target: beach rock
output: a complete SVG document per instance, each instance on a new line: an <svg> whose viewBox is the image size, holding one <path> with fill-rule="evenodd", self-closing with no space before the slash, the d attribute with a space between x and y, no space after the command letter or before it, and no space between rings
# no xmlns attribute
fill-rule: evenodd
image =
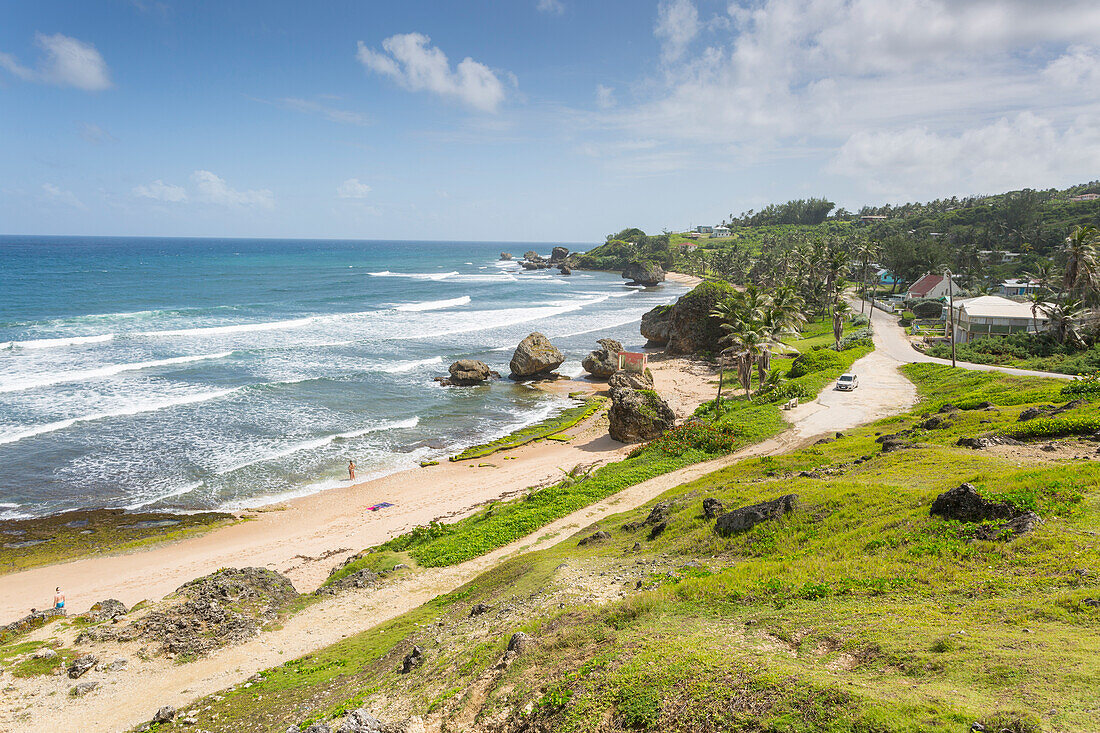
<svg viewBox="0 0 1100 733"><path fill-rule="evenodd" d="M589 353L582 362L582 368L593 376L600 378L609 378L618 370L619 352L624 351L621 342L608 338L597 340L600 348Z"/></svg>
<svg viewBox="0 0 1100 733"><path fill-rule="evenodd" d="M1018 440L1001 436L985 436L983 437L961 437L956 441L956 445L977 450L983 450L998 445L1018 445L1023 444Z"/></svg>
<svg viewBox="0 0 1100 733"><path fill-rule="evenodd" d="M555 265L563 263L569 255L569 249L562 246L555 246L552 250L550 259L550 263Z"/></svg>
<svg viewBox="0 0 1100 733"><path fill-rule="evenodd" d="M49 659L56 658L58 655L54 649L48 647L44 647L35 651L32 655L32 659Z"/></svg>
<svg viewBox="0 0 1100 733"><path fill-rule="evenodd" d="M665 273L660 264L650 261L635 261L628 264L624 269L622 273L622 278L627 279L632 284L638 284L650 286L656 285L665 280Z"/></svg>
<svg viewBox="0 0 1100 733"><path fill-rule="evenodd" d="M609 377L608 382L609 392L613 395L617 390L628 389L653 389L653 384L652 379L648 369L645 373L633 372L622 370L618 370Z"/></svg>
<svg viewBox="0 0 1100 733"><path fill-rule="evenodd" d="M175 718L176 714L175 708L171 706L163 706L157 710L153 717L151 722L156 724L169 723Z"/></svg>
<svg viewBox="0 0 1100 733"><path fill-rule="evenodd" d="M403 674L408 674L414 669L422 664L424 660L423 652L419 646L413 646L412 650L403 658L401 672Z"/></svg>
<svg viewBox="0 0 1100 733"><path fill-rule="evenodd" d="M572 273L572 269L568 266L563 264L559 269L560 274L564 276L570 276Z"/></svg>
<svg viewBox="0 0 1100 733"><path fill-rule="evenodd" d="M439 378L435 379L445 386L471 386L479 384L490 379L499 378L500 374L494 371L483 361L469 359L462 359L451 364L449 368L450 378Z"/></svg>
<svg viewBox="0 0 1100 733"><path fill-rule="evenodd" d="M712 519L725 512L724 507L721 501L715 498L707 498L703 500L703 510L705 518Z"/></svg>
<svg viewBox="0 0 1100 733"><path fill-rule="evenodd" d="M671 321L672 305L662 305L654 308L643 315L641 321L640 334L648 340L648 345L663 346L668 344Z"/></svg>
<svg viewBox="0 0 1100 733"><path fill-rule="evenodd" d="M670 310L667 345L665 351L669 354L719 353L723 347L719 340L725 335L718 319L710 316L716 305L736 292L734 287L725 283L705 282L698 285L690 292L680 297Z"/></svg>
<svg viewBox="0 0 1100 733"><path fill-rule="evenodd" d="M1038 407L1029 407L1020 413L1018 417L1018 421L1028 421L1042 416L1047 414L1048 410L1045 410Z"/></svg>
<svg viewBox="0 0 1100 733"><path fill-rule="evenodd" d="M633 443L651 440L659 436L672 427L675 421L675 415L663 398L651 389L637 389L623 388L612 390L612 405L608 413L610 434L613 439L625 443Z"/></svg>
<svg viewBox="0 0 1100 733"><path fill-rule="evenodd" d="M82 697L91 692L98 687L100 683L97 681L88 681L79 683L70 689L69 694L74 697Z"/></svg>
<svg viewBox="0 0 1100 733"><path fill-rule="evenodd" d="M596 544L607 540L611 538L611 534L602 530L594 533L593 534L581 539L578 543L579 546L585 546L591 544Z"/></svg>
<svg viewBox="0 0 1100 733"><path fill-rule="evenodd" d="M540 269L538 263L527 261L525 261L520 264L526 270L531 270L531 271Z"/></svg>
<svg viewBox="0 0 1100 733"><path fill-rule="evenodd" d="M128 613L128 610L122 602L116 599L107 599L96 603L86 613L81 615L81 618L89 622L95 623L114 619Z"/></svg>
<svg viewBox="0 0 1100 733"><path fill-rule="evenodd" d="M1034 530L1042 521L1040 517L1032 511L1028 511L1006 522L996 525L984 525L979 527L975 534L975 538L988 541L1005 540L1010 540Z"/></svg>
<svg viewBox="0 0 1100 733"><path fill-rule="evenodd" d="M524 260L537 263L544 259L536 252L532 250L528 250L524 255Z"/></svg>
<svg viewBox="0 0 1100 733"><path fill-rule="evenodd" d="M565 359L561 353L549 340L546 336L539 332L534 332L527 336L517 347L510 361L511 379L533 378L549 376L551 372L563 363Z"/></svg>
<svg viewBox="0 0 1100 733"><path fill-rule="evenodd" d="M322 586L315 591L314 595L335 595L344 590L352 589L375 588L380 584L379 575L372 571L364 568L341 578L337 581Z"/></svg>
<svg viewBox="0 0 1100 733"><path fill-rule="evenodd" d="M793 511L798 501L798 495L790 494L768 501L737 509L719 516L716 521L715 530L720 536L726 536L747 531L761 522L779 518Z"/></svg>
<svg viewBox="0 0 1100 733"><path fill-rule="evenodd" d="M48 609L41 611L32 609L31 613L21 619L0 627L0 642L4 641L11 636L19 635L41 627L54 618L60 616L65 616L65 609Z"/></svg>
<svg viewBox="0 0 1100 733"><path fill-rule="evenodd" d="M645 526L655 526L667 523L673 504L670 500L663 502L658 502L644 519L623 525L623 529L627 531L633 531Z"/></svg>
<svg viewBox="0 0 1100 733"><path fill-rule="evenodd" d="M502 251L500 254L500 261L510 261L514 258L511 253Z"/></svg>
<svg viewBox="0 0 1100 733"><path fill-rule="evenodd" d="M77 679L94 667L98 661L97 657L91 654L86 654L74 660L69 666L67 670L68 677L71 679Z"/></svg>
<svg viewBox="0 0 1100 733"><path fill-rule="evenodd" d="M1019 513L1014 507L1006 502L989 501L980 496L974 486L965 482L959 486L942 493L936 498L930 509L930 514L946 519L969 523L1011 518Z"/></svg>

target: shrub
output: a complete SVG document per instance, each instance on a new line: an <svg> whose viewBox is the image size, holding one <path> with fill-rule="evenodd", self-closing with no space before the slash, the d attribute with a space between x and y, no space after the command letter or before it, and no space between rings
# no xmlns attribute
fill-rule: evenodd
<svg viewBox="0 0 1100 733"><path fill-rule="evenodd" d="M795 359L788 373L789 378L798 378L810 373L821 371L842 366L843 360L834 350L822 349L809 352L801 355Z"/></svg>
<svg viewBox="0 0 1100 733"><path fill-rule="evenodd" d="M914 317L923 319L940 318L943 311L943 302L933 299L924 299L913 302L910 308Z"/></svg>
<svg viewBox="0 0 1100 733"><path fill-rule="evenodd" d="M1061 388L1060 393L1066 396L1095 395L1100 395L1100 372L1093 372L1082 379L1074 381Z"/></svg>
<svg viewBox="0 0 1100 733"><path fill-rule="evenodd" d="M1002 432L1006 436L1021 440L1040 439L1049 439L1068 436L1083 435L1090 435L1100 430L1100 417L1092 416L1074 416L1062 418L1037 418L1018 425L1007 428Z"/></svg>
<svg viewBox="0 0 1100 733"><path fill-rule="evenodd" d="M870 326L870 317L865 314L858 314L853 316L851 320L851 324L856 327Z"/></svg>
<svg viewBox="0 0 1100 733"><path fill-rule="evenodd" d="M729 452L735 448L738 442L735 434L730 429L708 422L694 420L670 429L647 446L659 450L671 456L680 456L692 450L698 450L708 453L721 454Z"/></svg>
<svg viewBox="0 0 1100 733"><path fill-rule="evenodd" d="M871 328L860 328L848 334L841 339L839 345L841 352L858 346L869 346L873 345Z"/></svg>

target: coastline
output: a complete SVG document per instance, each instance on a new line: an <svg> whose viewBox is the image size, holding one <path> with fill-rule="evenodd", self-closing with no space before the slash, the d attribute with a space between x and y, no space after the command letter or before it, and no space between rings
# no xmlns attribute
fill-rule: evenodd
<svg viewBox="0 0 1100 733"><path fill-rule="evenodd" d="M634 447L613 441L607 433L607 414L602 411L564 432L574 438L568 442L542 440L498 453L481 461L442 462L438 465L406 470L237 513L245 520L195 536L161 543L123 554L101 555L0 575L0 620L9 621L26 614L33 607L46 607L54 586L65 587L72 612L79 613L104 598L117 598L129 606L140 601L160 599L188 581L224 567L264 567L287 574L300 592L313 591L344 558L428 522L461 519L486 503L514 495L531 487L558 481L562 472L577 465L596 466L622 459ZM651 366L658 390L666 395L679 420L690 414L698 404L710 397L712 375L709 366L685 358L654 359ZM605 391L605 384L587 379L559 379L542 387L556 393ZM386 501L394 505L374 512L367 508Z"/></svg>

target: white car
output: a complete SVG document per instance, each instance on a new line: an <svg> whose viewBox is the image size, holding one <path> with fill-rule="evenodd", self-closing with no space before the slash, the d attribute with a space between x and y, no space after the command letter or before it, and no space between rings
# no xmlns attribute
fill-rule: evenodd
<svg viewBox="0 0 1100 733"><path fill-rule="evenodd" d="M852 391L858 387L858 378L855 374L847 373L840 376L837 381L836 389L842 391Z"/></svg>

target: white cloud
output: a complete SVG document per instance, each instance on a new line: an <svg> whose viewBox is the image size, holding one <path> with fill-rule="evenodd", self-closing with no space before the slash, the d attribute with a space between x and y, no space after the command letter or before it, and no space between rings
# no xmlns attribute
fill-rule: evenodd
<svg viewBox="0 0 1100 733"><path fill-rule="evenodd" d="M674 62L681 58L689 45L700 32L700 24L697 9L691 0L660 0L655 34L661 42L662 58L667 62Z"/></svg>
<svg viewBox="0 0 1100 733"><path fill-rule="evenodd" d="M356 178L349 178L342 182L337 188L337 197L343 199L365 199L372 190L370 186L362 183Z"/></svg>
<svg viewBox="0 0 1100 733"><path fill-rule="evenodd" d="M556 15L561 15L565 12L565 7L561 0L538 0L536 7L538 11L549 14Z"/></svg>
<svg viewBox="0 0 1100 733"><path fill-rule="evenodd" d="M93 45L61 34L47 35L37 33L34 41L44 54L35 70L22 65L11 55L0 52L0 66L17 77L27 81L74 87L87 91L100 91L111 87L108 69L103 57Z"/></svg>
<svg viewBox="0 0 1100 733"><path fill-rule="evenodd" d="M1094 93L1100 85L1100 50L1084 46L1072 46L1067 52L1050 63L1043 71L1043 78L1051 83L1064 88L1079 88L1089 93Z"/></svg>
<svg viewBox="0 0 1100 733"><path fill-rule="evenodd" d="M494 72L485 65L467 57L452 70L444 51L430 45L430 37L419 33L393 35L382 42L384 53L370 49L362 41L358 42L357 58L367 68L381 75L390 77L411 91L427 91L446 97L452 97L471 107L484 112L496 112L505 97L504 85Z"/></svg>
<svg viewBox="0 0 1100 733"><path fill-rule="evenodd" d="M276 104L286 108L308 113L318 114L330 121L344 124L363 125L368 124L369 120L366 116L360 113L340 109L311 100L288 97L277 100Z"/></svg>
<svg viewBox="0 0 1100 733"><path fill-rule="evenodd" d="M610 109L616 105L616 101L614 95L614 88L597 83L596 92L596 104L601 109Z"/></svg>
<svg viewBox="0 0 1100 733"><path fill-rule="evenodd" d="M52 183L46 183L42 185L42 189L48 199L59 202L78 209L87 211L88 207L71 192L60 188Z"/></svg>
<svg viewBox="0 0 1100 733"><path fill-rule="evenodd" d="M195 186L197 200L214 204L232 207L250 207L273 208L274 200L272 192L266 189L238 191L228 186L224 179L207 170L197 170L192 174L191 179Z"/></svg>
<svg viewBox="0 0 1100 733"><path fill-rule="evenodd" d="M132 192L135 196L152 199L158 201L174 203L187 202L188 196L186 189L180 186L166 184L159 179L147 185L140 185L133 188Z"/></svg>

